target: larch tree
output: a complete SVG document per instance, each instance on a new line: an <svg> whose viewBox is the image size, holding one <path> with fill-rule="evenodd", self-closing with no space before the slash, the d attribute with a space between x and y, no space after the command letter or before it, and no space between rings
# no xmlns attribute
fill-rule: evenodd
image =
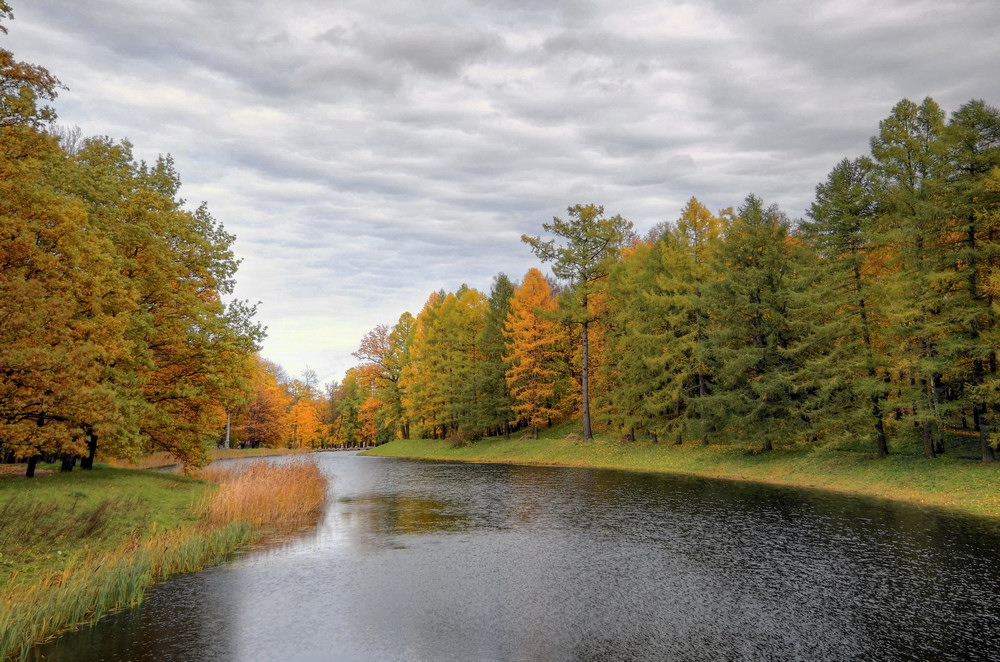
<svg viewBox="0 0 1000 662"><path fill-rule="evenodd" d="M948 362L940 347L948 328L942 307L956 288L956 280L949 268L946 243L947 209L942 205L941 188L944 182L944 112L928 97L919 106L906 98L895 105L889 117L880 122L879 133L870 141L882 215L879 241L885 244L889 253L885 308L893 343L893 363L898 391L898 406L909 411L922 430L924 455L933 457L939 444L949 407L943 395L943 381Z"/></svg>
<svg viewBox="0 0 1000 662"><path fill-rule="evenodd" d="M505 356L509 353L508 342L504 329L511 310L515 286L505 274L500 273L494 279L488 300L486 314L479 340L483 362L478 374L482 396L480 405L482 412L481 416L483 424L495 434L503 433L509 439L510 426L513 421L512 398L504 376L506 369Z"/></svg>
<svg viewBox="0 0 1000 662"><path fill-rule="evenodd" d="M994 454L989 437L993 428L1000 396L996 387L998 367L997 354L1000 344L997 303L1000 293L991 283L990 275L995 274L1000 264L1000 196L990 185L990 175L1000 172L1000 111L979 99L965 104L954 113L945 130L947 169L944 192L948 207L947 241L956 285L950 292L944 310L948 327L948 341L941 350L948 356L951 379L957 386L960 409L971 411L974 429L979 439L981 459L985 462L993 462Z"/></svg>
<svg viewBox="0 0 1000 662"><path fill-rule="evenodd" d="M845 160L834 168L825 182L817 185L816 198L809 209L809 219L802 223L803 236L816 251L811 267L803 270L803 291L794 304L807 327L800 344L802 360L797 382L810 393L806 408L815 433L831 441L869 437L878 455L884 458L889 452L885 422L890 362L880 330L884 328L883 303L884 290L880 278L884 275L883 254L876 242L879 207L872 179L872 164L868 159Z"/></svg>
<svg viewBox="0 0 1000 662"><path fill-rule="evenodd" d="M554 276L570 283L570 287L560 298L560 303L566 312L567 319L580 328L581 348L581 401L584 440L592 439L589 392L590 380L589 329L595 319L590 300L599 282L606 277L611 263L632 232L632 223L617 215L606 219L603 206L590 204L569 207L567 221L554 216L552 223L543 224L544 231L555 235L562 241L558 245L555 239L545 241L539 236L522 235L522 239L543 262L551 262Z"/></svg>
<svg viewBox="0 0 1000 662"><path fill-rule="evenodd" d="M547 281L537 269L530 269L511 299L511 310L507 320L505 333L508 343L508 354L504 357L507 367L505 377L514 401L513 410L516 416L532 429L533 435L537 440L539 426L558 414L557 386L563 371L561 367L565 360L558 349L563 339L563 326L553 318L556 306Z"/></svg>
<svg viewBox="0 0 1000 662"><path fill-rule="evenodd" d="M730 430L758 443L761 451L771 451L775 439L790 437L798 417L792 378L796 367L789 353L794 327L789 312L790 283L796 271L796 254L788 235L789 222L775 206L765 207L760 198L750 195L739 209L736 220L729 226L716 254L714 266L721 276L706 289L706 300L713 315L707 341L718 386L709 398L716 416L728 422Z"/></svg>

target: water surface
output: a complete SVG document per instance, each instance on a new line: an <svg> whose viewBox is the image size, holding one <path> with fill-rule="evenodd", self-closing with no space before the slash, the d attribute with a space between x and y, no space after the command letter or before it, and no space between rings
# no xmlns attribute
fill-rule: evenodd
<svg viewBox="0 0 1000 662"><path fill-rule="evenodd" d="M1000 527L992 521L873 499L726 481L600 470L437 463L328 453L316 456L333 483L329 507L317 529L273 547L247 553L227 565L176 578L153 590L144 604L35 649L35 659L84 661L197 660L409 660L1000 660Z"/></svg>

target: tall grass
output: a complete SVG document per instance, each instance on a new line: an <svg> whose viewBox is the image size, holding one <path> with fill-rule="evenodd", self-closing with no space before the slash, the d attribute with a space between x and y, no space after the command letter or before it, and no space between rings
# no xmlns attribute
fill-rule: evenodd
<svg viewBox="0 0 1000 662"><path fill-rule="evenodd" d="M314 521L322 509L326 493L326 481L315 463L297 463L280 466L260 462L234 469L212 468L201 471L198 477L220 484L220 489L209 498L206 507L206 518L210 523L223 523L240 519L256 526L294 528Z"/></svg>
<svg viewBox="0 0 1000 662"><path fill-rule="evenodd" d="M26 659L33 644L78 625L96 620L107 613L139 604L148 587L175 574L194 571L226 560L236 549L251 542L268 530L297 528L316 521L322 509L326 492L326 481L314 463L298 463L282 466L260 463L243 468L202 471L202 478L220 484L196 510L200 518L197 522L165 531L144 533L135 530L127 544L110 553L79 553L61 570L39 581L20 583L12 576L0 598L0 659ZM90 521L99 520L108 506L101 503Z"/></svg>

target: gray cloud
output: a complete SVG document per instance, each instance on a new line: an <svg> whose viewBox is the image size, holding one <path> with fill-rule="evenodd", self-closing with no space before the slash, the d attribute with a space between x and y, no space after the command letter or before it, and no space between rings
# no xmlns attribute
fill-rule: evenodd
<svg viewBox="0 0 1000 662"><path fill-rule="evenodd" d="M236 294L262 303L261 316L272 332L264 352L296 373L309 363L327 378L337 377L353 362L350 353L365 330L421 307L430 291L466 284L486 289L497 270L518 277L536 262L518 239L576 202L597 202L633 220L640 231L674 217L692 194L714 209L738 204L751 191L799 217L812 199L814 187L840 158L864 153L878 123L900 98L932 96L950 111L974 96L998 103L995 73L1000 63L1000 10L994 0L952 2L839 0L809 4L731 0L688 4L642 0L547 1L449 0L431 5L400 0L324 2L317 0L144 3L139 11L132 0L19 0L6 44L20 58L48 66L72 88L57 101L62 120L89 133L131 138L143 159L171 151L185 182L183 194L193 202L204 199L237 237L236 251L244 258Z"/></svg>

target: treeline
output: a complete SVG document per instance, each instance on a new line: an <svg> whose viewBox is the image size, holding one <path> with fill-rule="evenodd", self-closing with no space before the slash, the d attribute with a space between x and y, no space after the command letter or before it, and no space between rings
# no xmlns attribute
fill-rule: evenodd
<svg viewBox="0 0 1000 662"><path fill-rule="evenodd" d="M228 446L241 447L300 448L361 447L372 444L375 436L365 394L371 386L358 381L357 375L352 371L343 382L333 382L320 389L315 371L307 367L302 378L292 378L277 364L257 356L252 361L250 379L250 396L244 404L231 412Z"/></svg>
<svg viewBox="0 0 1000 662"><path fill-rule="evenodd" d="M870 155L838 163L817 190L807 218L793 224L781 210L750 194L738 208L712 213L692 197L675 223L661 225L640 240L624 218L606 218L601 206L576 206L543 228L556 238L522 237L559 280L548 280L533 268L518 285L498 274L488 295L469 288L433 293L416 318L405 313L394 327L379 326L365 337L348 380L361 391L350 417L342 419L360 436L379 441L408 436L450 437L462 441L539 426L582 413L585 437L590 437L590 413L613 434L629 439L742 443L766 452L778 444L845 446L861 443L883 457L894 448L919 448L928 458L944 451L949 436L973 438L983 461L993 460L1000 392L997 361L1000 333L1000 112L981 101L969 101L949 117L929 98L920 103L898 102L872 139Z"/></svg>
<svg viewBox="0 0 1000 662"><path fill-rule="evenodd" d="M28 461L28 476L41 456L61 457L67 469L81 456L90 467L98 448L109 456L129 457L155 450L167 451L188 463L199 464L224 427L227 410L240 408L249 398L253 360L264 330L253 321L254 307L238 302L224 305L222 298L231 293L238 263L230 249L233 239L203 205L191 211L177 195L181 182L169 155L149 164L135 160L130 143L101 137L83 139L77 131L61 130L54 125L55 113L45 103L55 98L60 83L46 69L17 61L9 51L0 49L0 458ZM12 18L8 4L0 0L0 20Z"/></svg>

